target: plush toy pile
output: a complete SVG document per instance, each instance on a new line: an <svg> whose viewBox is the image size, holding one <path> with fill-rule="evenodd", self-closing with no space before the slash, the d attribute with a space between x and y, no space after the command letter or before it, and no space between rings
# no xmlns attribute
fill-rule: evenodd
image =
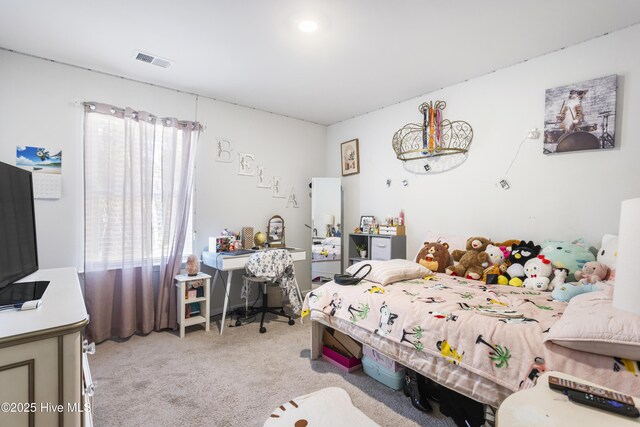
<svg viewBox="0 0 640 427"><path fill-rule="evenodd" d="M600 283L613 280L615 273L615 264L617 253L617 236L604 235L601 247L596 256L591 252L589 244L582 238L573 241L545 240L540 246L532 241L511 239L503 242L494 242L487 238L479 236L467 238L465 250L454 250L450 253L448 244L441 242L425 242L423 248L419 251L416 261L433 271L478 280L482 280L491 285L507 285L525 288L534 291L552 291L552 299L563 301L568 301L574 296L599 289Z"/></svg>

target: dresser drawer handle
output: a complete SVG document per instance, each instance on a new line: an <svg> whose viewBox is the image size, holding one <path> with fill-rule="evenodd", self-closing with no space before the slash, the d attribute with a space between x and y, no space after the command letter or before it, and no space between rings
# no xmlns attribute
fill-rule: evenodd
<svg viewBox="0 0 640 427"><path fill-rule="evenodd" d="M90 355L94 355L96 350L95 342L89 343L88 344L88 340L84 339L86 340L83 340L83 347L82 345L83 353L85 353Z"/></svg>

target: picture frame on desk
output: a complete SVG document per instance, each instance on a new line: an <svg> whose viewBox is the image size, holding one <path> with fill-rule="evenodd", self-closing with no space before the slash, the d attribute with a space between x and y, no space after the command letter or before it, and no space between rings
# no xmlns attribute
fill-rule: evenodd
<svg viewBox="0 0 640 427"><path fill-rule="evenodd" d="M375 220L375 216L361 216L360 221L360 229L361 229L363 233L368 234L370 230L370 224ZM365 231L365 226L366 228L367 231Z"/></svg>
<svg viewBox="0 0 640 427"><path fill-rule="evenodd" d="M233 250L232 247L235 241L235 236L217 236L217 237L209 239L209 251L214 253L227 252Z"/></svg>

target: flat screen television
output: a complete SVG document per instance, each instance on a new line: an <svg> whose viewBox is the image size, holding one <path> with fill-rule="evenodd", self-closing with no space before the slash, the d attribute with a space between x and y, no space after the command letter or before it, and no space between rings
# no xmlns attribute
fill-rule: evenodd
<svg viewBox="0 0 640 427"><path fill-rule="evenodd" d="M38 262L36 236L33 193L32 176L31 172L0 162L0 292L9 285L16 281L21 279L38 270Z"/></svg>

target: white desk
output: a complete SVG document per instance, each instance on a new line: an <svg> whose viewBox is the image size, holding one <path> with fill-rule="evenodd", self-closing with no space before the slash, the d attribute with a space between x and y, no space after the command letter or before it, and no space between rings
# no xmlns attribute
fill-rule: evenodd
<svg viewBox="0 0 640 427"><path fill-rule="evenodd" d="M218 278L224 282L224 278L222 276L222 272L227 272L226 285L221 324L220 329L222 335L224 326L228 304L229 294L234 270L243 270L251 254L239 255L235 256L229 255L220 255L210 252L203 252L202 260L204 264L216 270L212 283L213 288L217 282ZM295 248L286 248L290 252L294 262L298 261L302 261L306 259L306 250Z"/></svg>
<svg viewBox="0 0 640 427"><path fill-rule="evenodd" d="M589 381L558 372L547 372L540 376L535 387L517 392L511 395L501 404L496 415L496 426L503 427L535 427L539 426L554 427L579 426L586 427L614 426L640 426L640 418L630 418L597 409L570 401L567 396L556 390L550 389L548 385L548 376L551 375L607 389ZM640 400L634 396L636 407Z"/></svg>

